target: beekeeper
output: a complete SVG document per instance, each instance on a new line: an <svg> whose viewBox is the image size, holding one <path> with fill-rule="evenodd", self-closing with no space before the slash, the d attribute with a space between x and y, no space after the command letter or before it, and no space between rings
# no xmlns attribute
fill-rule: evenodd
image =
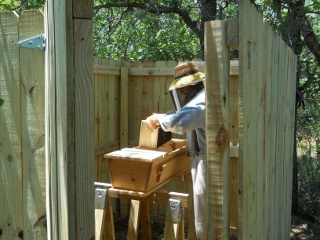
<svg viewBox="0 0 320 240"><path fill-rule="evenodd" d="M200 72L197 66L194 62L185 62L175 67L174 72L175 79L169 87L169 91L173 99L176 110L175 112L164 114L154 114L148 117L147 120L149 127L153 129L160 127L165 131L170 131L174 133L181 134L187 133L187 139L189 148L191 172L193 184L193 196L194 204L195 226L197 238L203 240L207 240L208 213L206 187L206 143L205 120L205 90L204 85L205 77L204 73Z"/></svg>

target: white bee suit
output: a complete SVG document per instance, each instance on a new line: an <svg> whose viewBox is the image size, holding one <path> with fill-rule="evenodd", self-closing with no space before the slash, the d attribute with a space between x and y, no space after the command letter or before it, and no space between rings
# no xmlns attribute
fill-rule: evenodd
<svg viewBox="0 0 320 240"><path fill-rule="evenodd" d="M188 103L173 114L155 114L154 116L157 120L164 131L170 131L174 133L182 134L187 133L187 137L190 155L192 180L193 180L193 197L194 203L195 225L196 232L198 239L205 240L207 239L208 216L208 211L206 189L206 145L205 122L205 90L203 89Z"/></svg>

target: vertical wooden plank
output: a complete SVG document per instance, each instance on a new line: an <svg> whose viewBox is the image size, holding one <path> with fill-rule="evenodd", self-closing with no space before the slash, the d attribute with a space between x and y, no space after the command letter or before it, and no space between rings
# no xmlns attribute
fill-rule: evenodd
<svg viewBox="0 0 320 240"><path fill-rule="evenodd" d="M178 222L173 221L172 217L171 216L171 208L170 204L167 204L167 214L165 224L164 235L164 239L180 240L184 239L184 235L182 238L181 232L184 225L183 214L183 210L181 210L180 215L180 221Z"/></svg>
<svg viewBox="0 0 320 240"><path fill-rule="evenodd" d="M256 76L257 58L257 48L258 42L256 36L257 27L253 12L255 8L250 2L248 8L248 13L250 24L246 26L249 34L247 42L248 46L248 65L246 70L250 72L246 78L244 78L243 92L244 96L244 109L245 119L244 123L245 127L244 138L244 159L245 164L243 168L243 174L244 178L247 178L244 187L245 201L244 205L246 206L245 216L247 223L246 227L247 229L247 235L245 239L257 239L257 188L257 174L256 170L257 166L256 160L257 156L256 132L257 128L256 116L257 106L257 97L256 80L257 74Z"/></svg>
<svg viewBox="0 0 320 240"><path fill-rule="evenodd" d="M45 220L46 216L45 199L45 161L43 161L45 155L44 102L45 99L44 94L44 67L44 51L39 51L35 49L20 48L20 79L22 87L21 92L21 115L22 137L23 180L24 235L23 236L28 239L46 239L46 224ZM20 41L37 36L44 33L44 17L41 11L24 11L20 17L19 26L19 37Z"/></svg>
<svg viewBox="0 0 320 240"><path fill-rule="evenodd" d="M256 59L257 64L255 67L255 99L252 105L255 105L256 110L255 115L256 127L254 140L256 145L256 156L255 160L256 167L255 171L256 171L256 219L257 223L255 224L260 227L256 232L256 239L266 239L266 225L264 222L264 216L266 211L266 201L265 197L266 183L266 173L265 168L266 164L265 139L264 130L265 118L266 108L265 110L266 93L264 72L265 62L266 55L264 54L266 39L265 30L265 26L263 22L263 16L258 11L254 11L253 18L257 20L255 20L255 27L254 31L256 32L255 40L257 44L256 45Z"/></svg>
<svg viewBox="0 0 320 240"><path fill-rule="evenodd" d="M270 53L272 57L272 64L271 68L272 73L271 78L272 83L271 84L272 91L269 92L271 99L271 115L270 120L271 124L270 133L270 151L269 174L269 186L270 192L269 190L270 195L269 200L270 205L269 220L270 225L269 228L269 239L277 239L276 232L276 226L277 222L276 221L277 217L276 215L277 211L276 204L276 189L277 185L276 180L276 169L277 155L276 157L277 140L276 140L278 124L277 119L277 106L279 101L278 94L278 82L279 60L279 54L278 56L279 47L276 35L271 28L272 42L272 48Z"/></svg>
<svg viewBox="0 0 320 240"><path fill-rule="evenodd" d="M230 238L238 238L238 230L239 226L238 222L239 214L238 210L239 208L239 173L238 175L239 168L238 166L239 158L234 157L230 157ZM235 146L239 146L239 141L238 110L239 112L238 104L239 92L238 94L239 77L238 75L230 75L230 141L230 145ZM230 74L231 74L231 67L240 65L238 60L230 60Z"/></svg>
<svg viewBox="0 0 320 240"><path fill-rule="evenodd" d="M18 41L18 16L13 12L0 13L0 50L1 54L0 61L0 98L4 100L3 104L0 108L0 193L0 207L1 211L0 218L0 228L2 232L1 238L8 239L16 239L23 234L23 195L22 191L23 163L21 157L21 134L20 113L21 109L20 102L20 90L21 86L19 80L19 50L16 45Z"/></svg>
<svg viewBox="0 0 320 240"><path fill-rule="evenodd" d="M230 224L229 209L229 178L230 174L229 161L230 152L229 141L229 126L230 122L229 118L230 84L230 71L229 48L226 44L226 22L218 21L205 22L205 50L206 98L206 130L207 152L207 191L209 202L209 220L208 239L229 239L229 228Z"/></svg>
<svg viewBox="0 0 320 240"><path fill-rule="evenodd" d="M140 76L131 76L130 87L130 89L132 89L129 94L129 100L130 98L129 106L130 112L129 119L130 125L129 132L130 140L134 141L133 145L138 147L139 131L141 123L142 118L141 120L143 105L143 100L142 96L143 96L142 92L143 86L143 81L142 81ZM133 62L131 67L142 67L142 63L140 62Z"/></svg>
<svg viewBox="0 0 320 240"><path fill-rule="evenodd" d="M128 135L129 127L128 118L129 110L128 106L129 106L128 100L129 90L129 79L128 77L129 71L127 67L122 67L121 70L121 74L120 79L121 83L120 90L120 139L120 149L127 147L128 147L128 139L129 141ZM124 199L120 199L120 218L124 218L128 216L128 200Z"/></svg>
<svg viewBox="0 0 320 240"><path fill-rule="evenodd" d="M46 120L46 142L47 206L48 228L48 239L94 239L94 186L93 182L94 140L93 72L92 63L92 20L72 19L72 2L61 0L46 2L46 34L47 39L46 58Z"/></svg>
<svg viewBox="0 0 320 240"><path fill-rule="evenodd" d="M154 104L153 106L154 112L159 113L165 113L166 111L165 106L166 98L170 98L170 96L168 96L165 94L167 89L166 88L165 84L166 76L156 76L154 80ZM162 61L159 61L155 62L155 67L166 67L166 62ZM172 71L173 73L173 68Z"/></svg>
<svg viewBox="0 0 320 240"><path fill-rule="evenodd" d="M94 85L95 111L95 146L97 146L101 143L99 142L100 132L100 128L103 124L101 120L100 111L99 112L100 106L100 96L99 91L101 88L100 83L101 85L101 74L94 74ZM96 156L95 157L95 181L97 182L101 182L102 180L101 172L102 168L101 166L103 158L102 159L100 155ZM95 58L95 64L97 64L101 65L101 58Z"/></svg>
<svg viewBox="0 0 320 240"><path fill-rule="evenodd" d="M93 18L94 9L93 7L94 5L93 0L73 0L73 14L74 18L91 19Z"/></svg>
<svg viewBox="0 0 320 240"><path fill-rule="evenodd" d="M120 149L127 147L128 147L128 127L129 129L128 122L128 116L129 110L128 106L129 106L128 100L129 90L129 80L128 76L129 72L128 68L122 66L121 71L121 91L120 89L121 94L121 98L120 109L121 107L120 116Z"/></svg>
<svg viewBox="0 0 320 240"><path fill-rule="evenodd" d="M264 218L265 226L265 239L274 239L270 237L270 226L271 224L270 219L270 215L272 215L273 208L271 202L272 191L273 187L272 180L270 174L272 171L272 164L274 161L274 150L273 152L274 141L273 141L275 133L276 128L274 127L275 121L272 104L273 80L272 70L273 58L273 46L272 42L273 38L272 28L267 24L265 22L266 32L266 43L264 53L265 57L264 78L264 83L266 91L265 102L265 121L264 128L265 142L266 164L265 169L266 167L266 210Z"/></svg>
<svg viewBox="0 0 320 240"><path fill-rule="evenodd" d="M137 240L138 234L139 220L141 204L141 201L135 200L131 200L130 212L128 226L127 240Z"/></svg>
<svg viewBox="0 0 320 240"><path fill-rule="evenodd" d="M166 95L165 108L166 110L164 111L175 110L173 101L170 95L169 91L169 87L173 81L174 79L174 69L178 64L178 62L176 61L168 61L166 66L170 68L172 68L172 76L167 76L166 79L165 91L164 94Z"/></svg>
<svg viewBox="0 0 320 240"><path fill-rule="evenodd" d="M97 188L95 194L95 239L98 240L102 240L107 239L114 240L115 238L114 224L112 207L111 207L107 191L109 190L107 189L101 189Z"/></svg>
<svg viewBox="0 0 320 240"><path fill-rule="evenodd" d="M283 81L280 81L282 89L280 107L281 105L281 120L282 126L281 131L282 135L281 138L282 138L280 146L281 156L279 160L282 159L281 164L280 162L281 168L280 166L281 172L279 172L281 179L281 190L282 194L279 195L280 201L280 207L279 211L281 215L281 236L280 234L281 239L286 239L285 234L286 236L287 229L285 229L286 223L286 216L287 218L286 209L286 203L287 205L286 197L287 199L286 193L286 189L287 185L288 177L286 173L286 165L287 161L291 161L293 159L288 157L292 154L286 152L286 146L288 142L285 137L289 122L286 118L288 107L285 103L286 103L286 98L288 90L287 86L288 74L287 70L289 66L288 63L287 46L279 37L280 41L280 52L281 70L281 74L278 79L283 79Z"/></svg>
<svg viewBox="0 0 320 240"><path fill-rule="evenodd" d="M142 239L151 239L151 234L150 217L149 204L147 201L143 201L141 202L140 217L141 231L142 235Z"/></svg>
<svg viewBox="0 0 320 240"><path fill-rule="evenodd" d="M285 195L283 201L283 210L284 214L283 229L284 233L283 234L284 238L290 238L290 228L288 228L288 218L291 214L291 209L288 209L288 205L291 205L291 201L292 200L288 201L289 196L291 199L292 185L292 181L290 172L292 172L292 167L293 147L292 149L294 134L293 136L294 128L294 122L291 120L295 118L293 109L294 110L295 108L293 104L290 100L293 100L291 96L292 86L291 88L290 84L296 84L292 82L291 68L292 61L290 53L291 49L285 45L284 58L287 63L286 76L286 80L285 84L286 94L284 103L285 119L285 124L286 122L284 135L285 143L284 154L285 158L284 165L285 183ZM291 141L288 139L292 139Z"/></svg>
<svg viewBox="0 0 320 240"><path fill-rule="evenodd" d="M109 107L108 116L108 126L107 124L108 140L112 141L116 139L115 135L120 132L118 127L117 129L117 122L116 114L120 106L115 104L117 103L116 98L118 97L118 93L116 92L117 88L117 84L120 82L117 83L117 77L113 75L109 75L108 88L109 101L108 103Z"/></svg>
<svg viewBox="0 0 320 240"><path fill-rule="evenodd" d="M287 239L290 235L291 227L291 218L292 196L292 188L293 166L293 162L292 162L294 147L294 141L295 113L296 91L296 76L297 58L293 51L287 46L287 54L289 63L288 74L287 89L288 87L287 94L287 101L286 105L288 106L286 118L286 122L289 122L286 134L285 139L287 139L286 153L287 159L286 169L288 178L287 180L286 207L286 219L285 230L286 228L285 236Z"/></svg>
<svg viewBox="0 0 320 240"><path fill-rule="evenodd" d="M156 112L154 108L154 100L155 102L154 96L155 98L154 91L154 81L156 77L157 76L153 75L149 74L151 75L145 77L145 80L143 85L144 89L143 88L144 99L144 103L148 103L145 105L145 109L143 111L142 119L144 119L152 114ZM153 67L155 66L155 62L151 61L147 61L149 62L145 62L144 65L146 67Z"/></svg>
<svg viewBox="0 0 320 240"><path fill-rule="evenodd" d="M55 55L55 44L50 44L46 47L45 60L46 65L45 72L45 133L46 163L46 201L47 223L47 236L48 240L59 238L58 227L58 215L57 180L56 172L57 173L56 139L56 129L55 122L56 124L55 109L56 109L55 102L56 87L55 80L56 76ZM54 34L49 34L49 32L53 32L55 28L54 19L54 5L51 1L46 3L45 10L45 35L48 42L53 43L55 42ZM67 233L63 235L67 238Z"/></svg>
<svg viewBox="0 0 320 240"><path fill-rule="evenodd" d="M230 157L230 218L231 236L238 236L238 211L239 203L238 205L239 197L239 187L238 164L238 158ZM230 76L230 145L234 146L238 146L239 142L238 129L238 75Z"/></svg>
<svg viewBox="0 0 320 240"><path fill-rule="evenodd" d="M79 239L92 239L94 235L94 178L93 174L94 154L94 115L93 62L93 53L92 32L93 24L92 20L86 20L74 19L74 55L75 91L75 137L76 141L75 152L75 157L76 161L75 168L75 194L76 212L75 210L77 237Z"/></svg>
<svg viewBox="0 0 320 240"><path fill-rule="evenodd" d="M99 133L99 144L103 145L111 142L109 135L109 129L111 125L109 117L110 111L109 109L112 108L110 101L110 92L114 90L109 88L109 83L114 76L105 74L100 74L100 88L97 92L99 96L99 114L100 118ZM105 160L102 153L99 158L101 163L100 167L101 177L100 181L105 182L110 182L109 172L106 159ZM114 62L104 58L100 60L100 64L107 66L113 66ZM116 209L116 205L112 206ZM116 202L113 200L113 204Z"/></svg>
<svg viewBox="0 0 320 240"><path fill-rule="evenodd" d="M189 192L190 199L188 205L188 227L187 240L193 240L197 238L195 230L194 215L194 211L193 196L192 187L191 190Z"/></svg>
<svg viewBox="0 0 320 240"><path fill-rule="evenodd" d="M275 147L275 174L274 209L274 224L273 226L274 230L275 238L279 238L281 234L281 208L280 210L281 205L280 198L279 194L282 194L282 180L281 182L282 174L282 163L283 159L282 158L280 149L280 145L282 145L282 139L283 123L281 119L281 114L282 116L280 101L283 101L282 96L283 87L281 81L278 81L277 86L277 92L275 93L277 97L277 104L275 109L276 113L277 129L275 137L276 146ZM281 64L281 58L279 54L280 50L280 41L276 36L274 42L277 50L276 54L278 59L278 64ZM276 66L276 76L279 80L281 69L280 67Z"/></svg>
<svg viewBox="0 0 320 240"><path fill-rule="evenodd" d="M252 57L252 41L253 43L251 28L252 20L250 19L251 9L252 11L249 1L239 1L239 49L242 49L239 52L239 137L240 141L239 150L239 186L240 190L239 213L239 239L252 239L253 236L250 234L252 210L250 205L252 197L254 193L251 168L253 164L253 156L250 156L250 144L247 138L252 136L253 128L251 124L250 118L252 118L252 114L249 107L252 101L251 96L251 91L249 95L247 88L250 90L251 85L253 84L251 66L253 60Z"/></svg>

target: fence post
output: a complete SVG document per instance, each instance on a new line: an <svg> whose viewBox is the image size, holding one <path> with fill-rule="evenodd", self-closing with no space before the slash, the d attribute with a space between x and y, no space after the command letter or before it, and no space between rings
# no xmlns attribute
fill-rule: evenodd
<svg viewBox="0 0 320 240"><path fill-rule="evenodd" d="M129 71L127 67L121 67L121 88L120 92L121 96L120 111L121 109L120 116L120 123L121 121L120 128L120 149L127 147L128 147L128 114L129 110L128 107L129 91L128 87L129 81L128 77Z"/></svg>
<svg viewBox="0 0 320 240"><path fill-rule="evenodd" d="M59 0L46 2L45 24L47 41L46 55L45 118L46 139L47 209L47 221L48 239L93 239L95 234L94 203L94 104L93 69L93 51L92 34L93 0L72 1Z"/></svg>
<svg viewBox="0 0 320 240"><path fill-rule="evenodd" d="M229 239L229 229L230 225L229 208L229 200L230 152L229 136L230 94L230 71L229 48L226 41L227 31L227 24L223 21L211 21L205 23L205 63L206 85L206 130L207 152L207 179L209 206L209 222L208 239Z"/></svg>

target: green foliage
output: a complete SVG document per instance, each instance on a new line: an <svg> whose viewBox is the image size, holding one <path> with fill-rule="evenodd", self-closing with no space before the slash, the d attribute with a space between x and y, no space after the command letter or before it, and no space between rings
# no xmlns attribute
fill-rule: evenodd
<svg viewBox="0 0 320 240"><path fill-rule="evenodd" d="M300 157L298 164L299 171L298 175L299 179L299 195L301 208L303 212L310 214L319 215L320 213L320 179L319 175L320 169L320 162L318 158L311 157L310 155L304 155Z"/></svg>
<svg viewBox="0 0 320 240"><path fill-rule="evenodd" d="M131 6L123 7L104 7L98 10L94 18L94 55L116 60L179 60L201 59L203 55L201 46L200 33L196 35L178 14L173 10L179 9L189 16L193 24L195 23L199 28L202 18L200 1L187 0L185 1L177 0L173 1L169 0L160 0L152 3L146 8L151 8L156 11L149 13L147 9L135 8ZM225 19L233 17L237 15L237 4L229 4L228 8L224 9L220 13L220 17ZM95 3L96 8L102 4L130 4L126 1L112 0L96 0ZM144 6L150 2L136 0L129 3L139 3ZM160 13L157 12L164 9L172 12ZM219 6L222 1L218 0L216 5Z"/></svg>
<svg viewBox="0 0 320 240"><path fill-rule="evenodd" d="M4 100L0 98L0 108L4 102Z"/></svg>
<svg viewBox="0 0 320 240"><path fill-rule="evenodd" d="M44 6L45 0L22 0L18 1L10 0L0 0L2 1L0 5L0 11L13 11L13 10L20 14L23 10L32 9L39 9L43 10Z"/></svg>
<svg viewBox="0 0 320 240"><path fill-rule="evenodd" d="M319 104L320 94L318 94L306 99L306 107L298 109L297 128L298 171L299 187L299 195L302 211L307 213L320 214L320 143L320 102Z"/></svg>
<svg viewBox="0 0 320 240"><path fill-rule="evenodd" d="M94 22L94 55L116 60L120 59L125 60L181 60L200 59L200 45L198 37L190 30L177 14L164 14L158 15L149 13L143 10L138 9L118 8L112 9L102 9L95 15ZM196 15L195 10L193 14ZM192 14L192 10L189 11Z"/></svg>

